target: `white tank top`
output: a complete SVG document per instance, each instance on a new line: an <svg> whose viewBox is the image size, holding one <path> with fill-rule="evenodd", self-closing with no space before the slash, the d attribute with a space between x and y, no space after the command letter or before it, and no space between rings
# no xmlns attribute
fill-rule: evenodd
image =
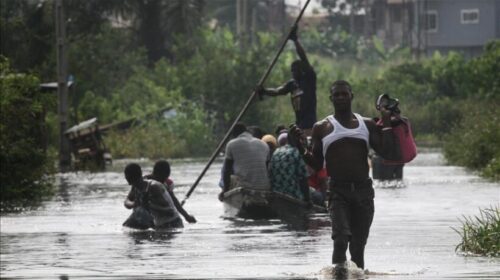
<svg viewBox="0 0 500 280"><path fill-rule="evenodd" d="M344 138L355 138L363 140L366 142L368 149L369 147L369 132L363 119L359 114L355 113L354 114L359 123L358 127L352 129L346 128L339 123L334 117L333 115L328 116L327 119L333 126L334 130L329 134L322 138L323 148L323 156L326 157L326 152L329 145L338 140Z"/></svg>

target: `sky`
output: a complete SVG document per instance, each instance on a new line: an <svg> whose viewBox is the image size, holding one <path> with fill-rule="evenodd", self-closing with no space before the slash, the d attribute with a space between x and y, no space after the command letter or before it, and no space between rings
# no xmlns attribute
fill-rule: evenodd
<svg viewBox="0 0 500 280"><path fill-rule="evenodd" d="M315 0L311 0L305 12L307 14L312 14L312 12L315 8L321 10L321 7L322 9L320 2L322 1ZM306 1L307 0L285 0L285 3L288 5L298 6L302 7L305 5Z"/></svg>

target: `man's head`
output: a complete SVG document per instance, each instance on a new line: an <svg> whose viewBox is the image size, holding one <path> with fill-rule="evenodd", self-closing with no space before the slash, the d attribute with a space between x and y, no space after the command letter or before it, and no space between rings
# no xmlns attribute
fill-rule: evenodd
<svg viewBox="0 0 500 280"><path fill-rule="evenodd" d="M304 76L305 72L305 67L304 62L303 62L300 60L295 60L291 65L291 70L293 79L297 81L301 79Z"/></svg>
<svg viewBox="0 0 500 280"><path fill-rule="evenodd" d="M256 126L250 126L246 129L252 134L253 137L260 139L265 135L263 131L260 127Z"/></svg>
<svg viewBox="0 0 500 280"><path fill-rule="evenodd" d="M333 104L336 111L346 111L351 110L351 103L354 96L353 95L351 85L347 81L341 80L336 80L332 85L330 89L330 99Z"/></svg>
<svg viewBox="0 0 500 280"><path fill-rule="evenodd" d="M142 172L141 168L138 164L134 163L131 163L126 166L124 171L125 177L129 185L133 185L141 181L142 181Z"/></svg>
<svg viewBox="0 0 500 280"><path fill-rule="evenodd" d="M286 132L288 131L287 127L285 125L281 124L277 126L275 130L275 134L277 138L281 133Z"/></svg>
<svg viewBox="0 0 500 280"><path fill-rule="evenodd" d="M171 172L169 163L165 160L160 160L156 162L153 168L153 174L152 174L154 179L160 181L158 182L163 182L170 176L170 172Z"/></svg>
<svg viewBox="0 0 500 280"><path fill-rule="evenodd" d="M234 127L232 134L233 137L237 137L242 133L246 131L247 131L246 125L240 122L238 122Z"/></svg>
<svg viewBox="0 0 500 280"><path fill-rule="evenodd" d="M267 134L262 137L262 141L264 141L269 146L271 153L272 154L277 147L277 142L276 138L272 135L271 134Z"/></svg>
<svg viewBox="0 0 500 280"><path fill-rule="evenodd" d="M284 145L288 144L288 132L284 132L280 134L277 141L278 141L278 145L281 147L282 146L286 146Z"/></svg>

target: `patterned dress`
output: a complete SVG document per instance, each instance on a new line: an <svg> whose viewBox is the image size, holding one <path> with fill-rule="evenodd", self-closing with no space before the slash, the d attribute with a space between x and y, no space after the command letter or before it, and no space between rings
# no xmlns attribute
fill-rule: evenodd
<svg viewBox="0 0 500 280"><path fill-rule="evenodd" d="M278 148L273 154L269 166L270 177L272 189L274 191L290 195L303 201L304 197L300 187L300 182L307 178L307 173L306 166L302 158L297 149L287 144L287 145Z"/></svg>

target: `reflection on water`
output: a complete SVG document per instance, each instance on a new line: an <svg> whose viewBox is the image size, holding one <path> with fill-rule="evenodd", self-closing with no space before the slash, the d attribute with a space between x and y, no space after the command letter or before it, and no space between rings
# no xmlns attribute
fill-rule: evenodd
<svg viewBox="0 0 500 280"><path fill-rule="evenodd" d="M223 207L217 199L220 162L211 168L184 207L200 221L195 224L185 223L185 228L170 232L134 231L120 226L130 213L122 204L129 189L121 173L127 161L117 162L111 171L99 173L78 172L60 175L57 195L39 206L19 213L4 213L0 220L0 277L5 278L62 279L128 278L171 279L329 279L332 244L328 214L317 214L306 220L289 223L276 220L223 219ZM460 225L459 216L478 214L478 208L500 203L500 186L483 180L459 167L445 166L440 153L426 153L418 156L415 161L405 167L404 185L376 185L376 212L366 251L367 275L371 279L483 279L500 277L500 260L480 257L467 257L453 252L460 237L451 229ZM173 163L172 177L177 187L175 191L181 200L204 166L204 161L186 160ZM146 173L151 171L152 161L140 160Z"/></svg>
<svg viewBox="0 0 500 280"><path fill-rule="evenodd" d="M407 182L406 184L405 180L373 180L373 186L375 189L380 188L406 188L407 186Z"/></svg>
<svg viewBox="0 0 500 280"><path fill-rule="evenodd" d="M143 244L149 242L151 242L161 244L161 243L166 244L177 235L181 233L180 231L174 232L165 232L149 230L144 230L146 231L131 231L127 233L134 242L134 244Z"/></svg>

